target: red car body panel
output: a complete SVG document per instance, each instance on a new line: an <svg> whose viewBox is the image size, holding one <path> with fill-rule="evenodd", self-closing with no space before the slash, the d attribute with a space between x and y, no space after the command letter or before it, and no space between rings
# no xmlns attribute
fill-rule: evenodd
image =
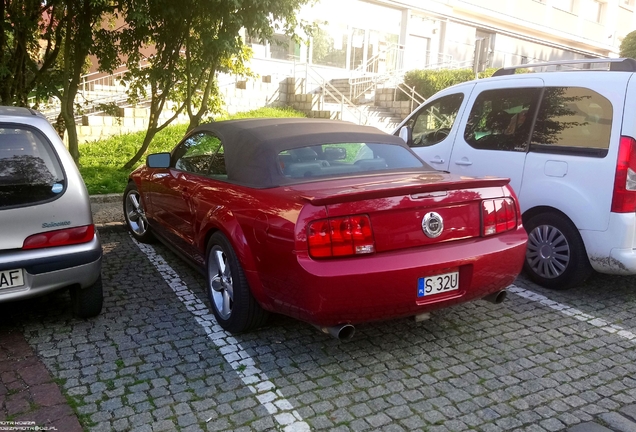
<svg viewBox="0 0 636 432"><path fill-rule="evenodd" d="M506 179L466 179L439 172L387 173L308 182L259 190L171 169L153 169L143 166L130 176L138 186L152 227L201 267L205 261L206 244L212 233L220 229L229 239L243 268L253 294L263 308L321 326L382 320L418 314L483 297L503 289L512 282L521 270L525 254L527 235L522 226L518 203ZM375 254L339 258L315 259L310 257L307 242L307 225L312 221L334 216L369 214L376 247ZM481 200L502 197L514 198L517 214L517 226L512 230L486 237L481 236ZM417 278L440 274L459 270L459 290L426 297L417 297ZM440 238L430 239L422 232L422 217L428 211L436 211L444 217L445 229Z"/></svg>

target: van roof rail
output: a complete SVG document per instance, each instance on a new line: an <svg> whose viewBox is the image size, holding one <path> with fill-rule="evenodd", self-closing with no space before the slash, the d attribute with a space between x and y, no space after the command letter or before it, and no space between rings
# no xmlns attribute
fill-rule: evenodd
<svg viewBox="0 0 636 432"><path fill-rule="evenodd" d="M515 73L517 69L528 68L552 66L556 66L576 64L609 64L609 71L619 71L636 72L636 60L631 58L597 58L595 59L583 59L571 60L553 61L541 63L524 64L516 66L504 67L497 70L492 76L500 76L511 75Z"/></svg>

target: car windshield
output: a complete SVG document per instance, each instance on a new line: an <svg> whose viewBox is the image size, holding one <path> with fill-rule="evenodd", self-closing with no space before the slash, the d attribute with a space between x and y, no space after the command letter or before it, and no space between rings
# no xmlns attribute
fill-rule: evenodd
<svg viewBox="0 0 636 432"><path fill-rule="evenodd" d="M49 143L31 130L18 128L0 128L0 208L35 204L54 198L63 192L65 185L64 174L54 153Z"/></svg>
<svg viewBox="0 0 636 432"><path fill-rule="evenodd" d="M337 143L295 148L280 152L277 159L280 171L286 178L294 179L320 177L318 178L332 177L369 172L377 172L404 169L431 169L407 149L398 145L379 143Z"/></svg>

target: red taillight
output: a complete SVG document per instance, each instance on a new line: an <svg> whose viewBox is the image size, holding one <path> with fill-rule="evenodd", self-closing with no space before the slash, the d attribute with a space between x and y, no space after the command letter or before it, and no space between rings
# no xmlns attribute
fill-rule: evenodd
<svg viewBox="0 0 636 432"><path fill-rule="evenodd" d="M487 236L514 229L517 225L517 215L515 203L511 198L500 198L496 199L491 199L482 201L482 235Z"/></svg>
<svg viewBox="0 0 636 432"><path fill-rule="evenodd" d="M88 225L79 227L50 231L32 235L25 239L22 249L31 249L70 245L84 243L91 241L94 236L94 225Z"/></svg>
<svg viewBox="0 0 636 432"><path fill-rule="evenodd" d="M369 217L366 215L351 216L325 219L311 222L308 226L308 245L310 255L315 258L338 257L374 253L375 249L373 235Z"/></svg>
<svg viewBox="0 0 636 432"><path fill-rule="evenodd" d="M636 212L636 139L623 136L620 140L619 150L616 171L611 210L612 212L621 213Z"/></svg>

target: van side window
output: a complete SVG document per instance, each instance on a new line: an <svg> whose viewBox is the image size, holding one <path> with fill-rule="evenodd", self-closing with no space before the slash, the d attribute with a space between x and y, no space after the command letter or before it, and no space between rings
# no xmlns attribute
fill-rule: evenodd
<svg viewBox="0 0 636 432"><path fill-rule="evenodd" d="M583 153L595 152L602 158L607 152L597 152L609 148L613 109L610 101L595 91L580 87L546 87L531 141L533 151L544 151L562 153Z"/></svg>
<svg viewBox="0 0 636 432"><path fill-rule="evenodd" d="M464 138L468 144L477 149L511 151L526 151L532 122L532 116L541 90L537 88L514 88L508 89L487 90L481 93L477 98L469 116L464 134Z"/></svg>
<svg viewBox="0 0 636 432"><path fill-rule="evenodd" d="M410 125L412 129L412 141L408 144L412 147L427 147L441 142L449 133L457 117L458 112L464 97L465 96L461 93L443 97L422 108Z"/></svg>

